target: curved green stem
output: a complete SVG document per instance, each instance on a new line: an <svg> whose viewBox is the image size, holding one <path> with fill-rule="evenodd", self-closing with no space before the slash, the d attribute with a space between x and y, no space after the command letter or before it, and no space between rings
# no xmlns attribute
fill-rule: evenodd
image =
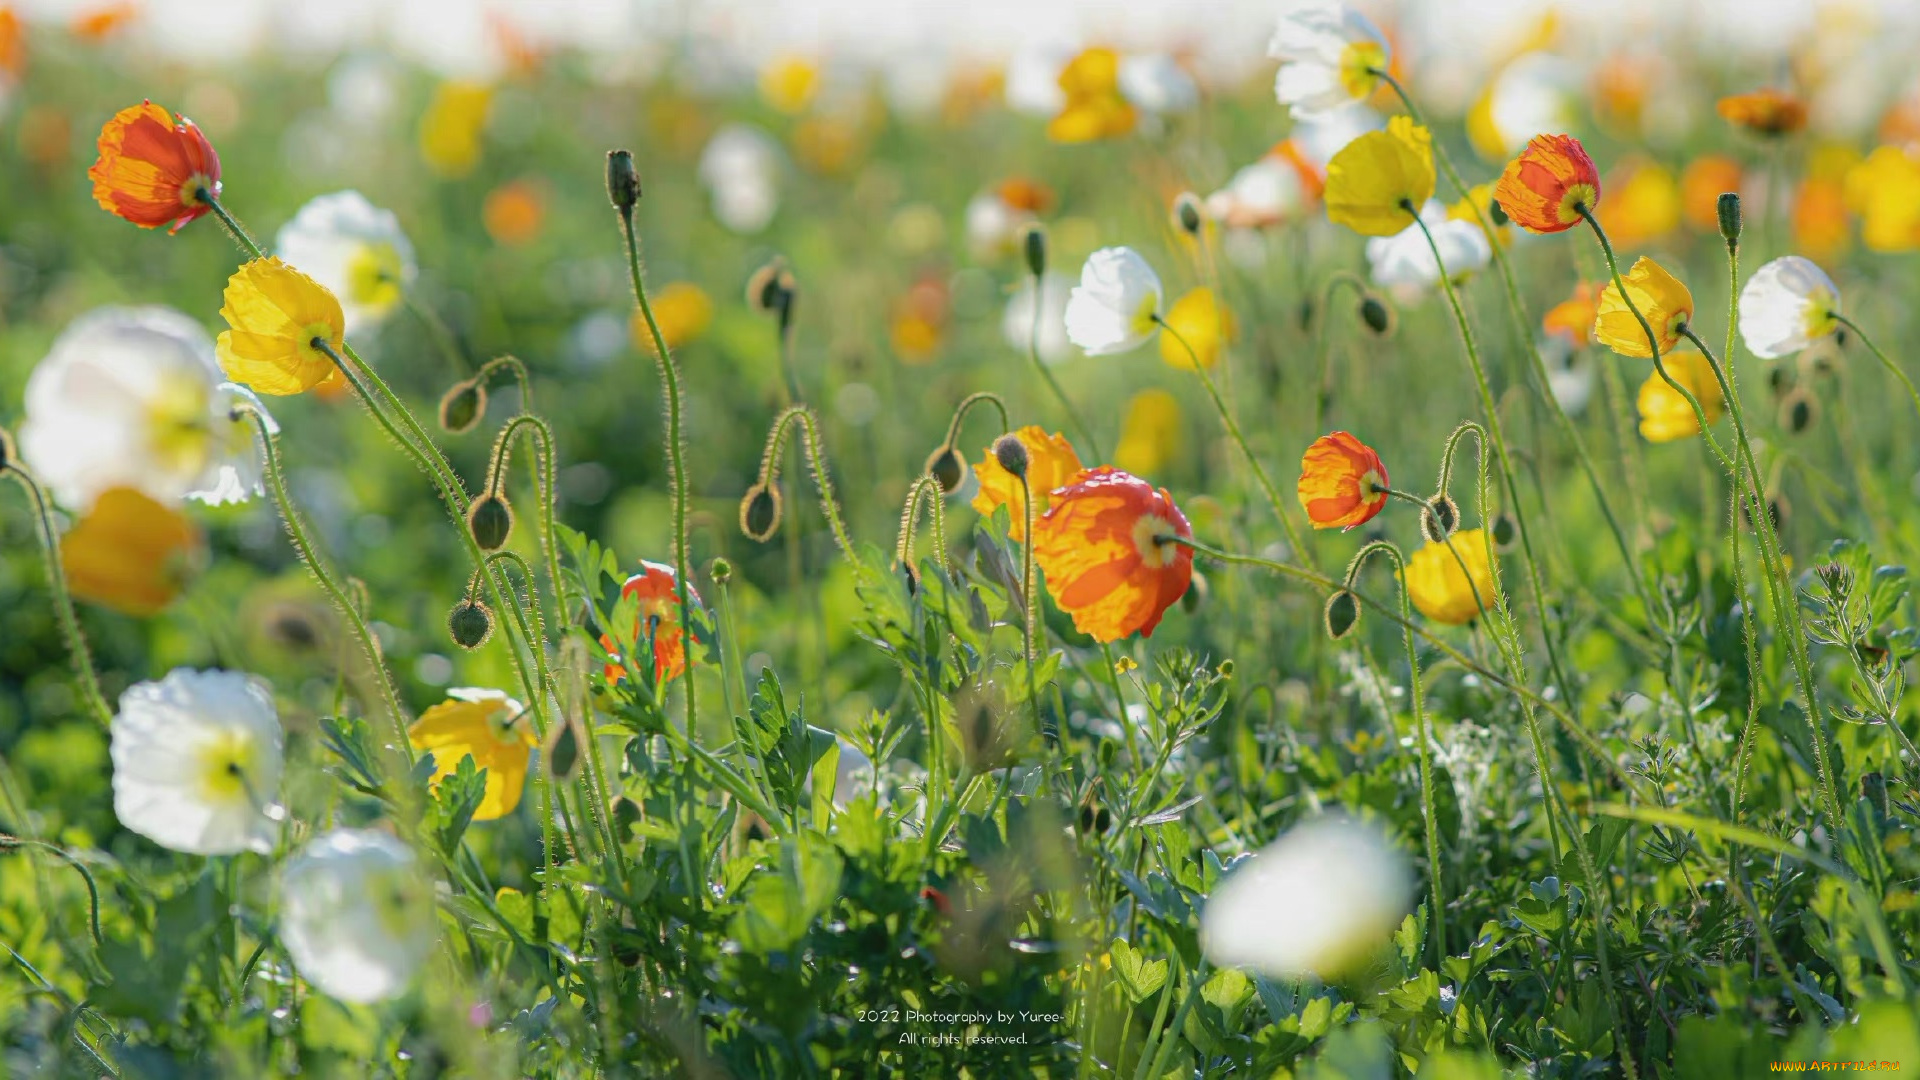
<svg viewBox="0 0 1920 1080"><path fill-rule="evenodd" d="M947 566L947 543L944 526L943 492L939 481L930 474L924 474L911 485L903 508L900 531L895 550L895 564L911 566L920 508L923 502L928 506L933 529L937 560L942 567Z"/></svg>
<svg viewBox="0 0 1920 1080"><path fill-rule="evenodd" d="M1881 350L1855 321L1836 311L1831 313L1833 318L1853 332L1860 341L1903 386L1907 391L1915 406L1916 411L1920 411L1920 392L1911 378L1886 354Z"/></svg>
<svg viewBox="0 0 1920 1080"><path fill-rule="evenodd" d="M58 536L54 529L50 506L38 483L16 462L9 461L0 465L0 473L11 474L33 502L38 534L43 545L45 572L57 620L66 641L75 678L87 707L103 728L110 728L115 714L100 687L89 645L79 622L65 574Z"/></svg>
<svg viewBox="0 0 1920 1080"><path fill-rule="evenodd" d="M1331 391L1331 338L1330 331L1333 296L1343 285L1364 296L1370 291L1364 280L1351 270L1339 269L1332 272L1321 292L1319 304L1315 311L1315 355L1317 359L1318 380L1316 384L1310 431L1317 434L1323 430L1324 416Z"/></svg>
<svg viewBox="0 0 1920 1080"><path fill-rule="evenodd" d="M784 454L785 435L790 425L798 423L802 431L800 443L813 473L823 510L833 535L843 555L852 563L858 564L857 553L840 511L818 434L817 423L809 406L796 404L787 408L779 415L770 431L759 480L760 484L770 487L777 482Z"/></svg>

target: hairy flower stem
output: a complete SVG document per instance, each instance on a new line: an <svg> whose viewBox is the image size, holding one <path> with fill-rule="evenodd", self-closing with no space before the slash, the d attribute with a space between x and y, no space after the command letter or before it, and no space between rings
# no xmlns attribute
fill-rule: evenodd
<svg viewBox="0 0 1920 1080"><path fill-rule="evenodd" d="M1028 354L1033 366L1048 386L1095 460L1104 460L1104 455L1092 430L1040 355L1039 336L1045 311L1044 296L1044 274L1032 274L1031 279L1034 291L1034 309L1028 336Z"/></svg>
<svg viewBox="0 0 1920 1080"><path fill-rule="evenodd" d="M672 485L676 590L682 625L690 628L690 573L688 524L689 481L685 468L682 423L682 401L677 368L651 307L646 293L632 206L624 206L618 209L627 256L630 284L654 345L654 354L661 377L665 396L668 428L666 448ZM693 669L693 649L687 649L687 676L684 682L686 698L686 725L689 738L697 736L696 681Z"/></svg>
<svg viewBox="0 0 1920 1080"><path fill-rule="evenodd" d="M1035 628L1038 602L1034 554L1035 524L1031 487L1027 472L1024 468L1019 475L1023 497L1024 525L1022 591L1023 623L1023 663L1028 701L1034 725L1034 737L1041 737L1044 727L1035 679ZM1003 787L1011 770L1003 770Z"/></svg>
<svg viewBox="0 0 1920 1080"><path fill-rule="evenodd" d="M254 259L266 258L264 251L245 228L210 191L203 187L195 190L195 197L205 205L209 207L233 240Z"/></svg>
<svg viewBox="0 0 1920 1080"><path fill-rule="evenodd" d="M1315 328L1315 353L1318 373L1313 403L1312 419L1308 430L1316 434L1322 432L1326 409L1331 395L1332 371L1331 337L1330 330L1333 298L1339 289L1346 287L1365 296L1369 291L1363 279L1350 270L1341 269L1333 271L1321 292L1318 307L1314 310Z"/></svg>
<svg viewBox="0 0 1920 1080"><path fill-rule="evenodd" d="M1837 322L1851 330L1860 341L1903 386L1908 393L1917 411L1920 411L1920 392L1911 378L1886 354L1879 348L1856 322L1835 310L1831 315Z"/></svg>
<svg viewBox="0 0 1920 1080"><path fill-rule="evenodd" d="M910 487L902 513L901 524L895 551L895 566L906 566L911 573L914 562L913 556L921 504L924 502L928 508L934 539L936 561L943 569L948 566L947 543L944 521L943 497L939 481L930 474L922 474Z"/></svg>
<svg viewBox="0 0 1920 1080"><path fill-rule="evenodd" d="M1508 258L1481 206L1474 200L1441 141L1432 142L1435 158L1453 188L1466 202L1476 222L1488 238L1491 255L1502 280L1517 351L1530 359L1538 393L1547 400L1558 427L1574 450L1577 461L1595 495L1596 502L1620 552L1650 625L1654 623L1655 609L1639 559L1634 554L1588 449L1571 417L1552 392L1550 378L1538 349L1533 346L1532 333ZM1414 121L1424 127L1425 119L1403 86L1387 72L1375 71L1395 92Z"/></svg>
<svg viewBox="0 0 1920 1080"><path fill-rule="evenodd" d="M1286 511L1285 504L1260 461L1251 448L1211 376L1186 338L1156 313L1152 320L1179 344L1186 353L1194 371L1198 374L1230 437L1242 453L1286 534L1290 547L1302 561L1314 566L1311 549L1306 546L1296 526Z"/></svg>
<svg viewBox="0 0 1920 1080"><path fill-rule="evenodd" d="M851 563L858 564L858 555L841 514L818 433L817 421L806 405L792 405L779 415L771 429L763 456L759 483L769 488L778 481L785 448L785 436L790 425L798 424L801 429L800 443L813 473L823 512L842 555Z"/></svg>
<svg viewBox="0 0 1920 1080"><path fill-rule="evenodd" d="M1377 553L1389 557L1395 562L1405 651L1409 666L1410 691L1418 752L1426 849L1429 866L1435 971L1439 969L1446 956L1445 905L1432 768L1432 730L1424 706L1417 647L1415 643L1411 608L1406 586L1406 560L1400 550L1390 542L1382 540L1368 544L1355 555L1346 573L1349 587L1369 557Z"/></svg>
<svg viewBox="0 0 1920 1080"><path fill-rule="evenodd" d="M43 546L45 573L57 620L66 641L75 678L87 707L103 728L110 728L115 714L100 686L87 640L79 622L65 574L58 537L55 531L49 504L39 484L16 462L8 461L0 465L0 471L11 475L33 502L37 531Z"/></svg>

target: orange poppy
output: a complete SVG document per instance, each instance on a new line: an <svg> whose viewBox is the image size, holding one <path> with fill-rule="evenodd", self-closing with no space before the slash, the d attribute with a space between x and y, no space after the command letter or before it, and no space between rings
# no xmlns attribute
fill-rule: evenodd
<svg viewBox="0 0 1920 1080"><path fill-rule="evenodd" d="M172 233L211 210L210 200L221 194L220 163L214 148L193 122L147 101L120 111L103 126L98 142L98 160L89 170L95 201L103 208L146 229L168 225Z"/></svg>
<svg viewBox="0 0 1920 1080"><path fill-rule="evenodd" d="M1016 176L1003 181L997 188L998 197L1007 207L1035 214L1045 213L1053 206L1055 199L1053 191L1045 184L1024 176Z"/></svg>
<svg viewBox="0 0 1920 1080"><path fill-rule="evenodd" d="M1708 153L1696 158L1685 167L1680 178L1682 213L1689 226L1711 233L1719 229L1718 206L1719 196L1724 193L1740 193L1744 171L1737 161L1725 155Z"/></svg>
<svg viewBox="0 0 1920 1080"><path fill-rule="evenodd" d="M199 530L183 515L133 488L112 488L100 495L91 510L60 539L60 556L72 594L133 616L151 616L166 608L190 580L203 559L204 549Z"/></svg>
<svg viewBox="0 0 1920 1080"><path fill-rule="evenodd" d="M1850 228L1844 184L1839 180L1810 176L1801 186L1795 197L1791 212L1791 222L1794 239L1794 249L1819 262L1831 261L1845 250L1850 240Z"/></svg>
<svg viewBox="0 0 1920 1080"><path fill-rule="evenodd" d="M544 189L535 181L517 180L502 185L488 194L482 208L483 223L487 232L497 243L507 246L523 246L538 238L544 226L546 215L546 201Z"/></svg>
<svg viewBox="0 0 1920 1080"><path fill-rule="evenodd" d="M25 68L26 56L24 45L24 29L18 15L9 7L0 7L0 73L17 78Z"/></svg>
<svg viewBox="0 0 1920 1080"><path fill-rule="evenodd" d="M687 657L681 623L675 612L677 601L677 580L673 566L642 560L643 572L630 577L623 585L622 595L639 597L638 622L642 641L651 633L655 680L663 684L681 675L686 669ZM617 644L611 636L602 634L600 642L611 654L604 674L609 681L616 681L626 673L625 664L615 650ZM690 604L699 605L701 601L696 591L689 585L688 598Z"/></svg>
<svg viewBox="0 0 1920 1080"><path fill-rule="evenodd" d="M1351 529L1371 519L1383 509L1388 499L1389 481L1387 471L1377 452L1346 431L1337 431L1314 440L1303 455L1297 491L1301 503L1315 529L1338 528Z"/></svg>
<svg viewBox="0 0 1920 1080"><path fill-rule="evenodd" d="M1149 637L1167 609L1184 595L1191 583L1193 550L1178 541L1191 538L1191 527L1165 490L1109 465L1082 472L1070 483L1051 492L1052 506L1036 525L1033 553L1054 602L1072 617L1076 629L1104 643L1138 632Z"/></svg>
<svg viewBox="0 0 1920 1080"><path fill-rule="evenodd" d="M1543 233L1561 232L1581 222L1582 210L1593 211L1600 201L1600 178L1593 162L1579 142L1570 135L1536 135L1519 155L1508 164L1495 187L1494 196L1501 207L1516 224L1532 232Z"/></svg>
<svg viewBox="0 0 1920 1080"><path fill-rule="evenodd" d="M1084 469L1073 447L1062 434L1050 434L1035 424L1012 432L1028 453L1027 484L1024 489L1020 478L1004 469L991 446L985 449L981 461L971 467L979 482L979 490L971 502L972 508L982 515L990 515L1000 506L1007 506L1009 511L1008 536L1016 542L1024 542L1026 525L1025 490L1032 490L1036 518L1052 505L1050 492L1072 482Z"/></svg>
<svg viewBox="0 0 1920 1080"><path fill-rule="evenodd" d="M1807 123L1808 109L1804 100L1769 87L1754 92L1726 97L1719 100L1717 110L1722 117L1734 125L1760 135L1777 137L1801 130Z"/></svg>
<svg viewBox="0 0 1920 1080"><path fill-rule="evenodd" d="M1591 343L1593 326L1598 314L1599 299L1602 289L1601 284L1582 282L1577 284L1571 297L1549 309L1542 321L1542 329L1549 335L1563 335L1579 347Z"/></svg>

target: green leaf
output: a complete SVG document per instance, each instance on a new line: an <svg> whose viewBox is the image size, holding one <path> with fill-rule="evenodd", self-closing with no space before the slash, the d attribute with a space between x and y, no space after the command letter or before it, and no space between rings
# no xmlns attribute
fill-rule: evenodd
<svg viewBox="0 0 1920 1080"><path fill-rule="evenodd" d="M1167 976L1168 964L1167 960L1149 960L1123 939L1115 939L1110 948L1112 968L1118 981L1132 1003L1140 1004L1159 991Z"/></svg>

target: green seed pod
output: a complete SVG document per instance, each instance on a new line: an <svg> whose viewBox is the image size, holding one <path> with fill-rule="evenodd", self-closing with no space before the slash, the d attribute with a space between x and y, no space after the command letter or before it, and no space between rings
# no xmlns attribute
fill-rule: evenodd
<svg viewBox="0 0 1920 1080"><path fill-rule="evenodd" d="M1498 551L1504 553L1511 551L1518 538L1518 529L1517 522L1512 515L1503 511L1496 515L1490 529L1492 539Z"/></svg>
<svg viewBox="0 0 1920 1080"><path fill-rule="evenodd" d="M1429 499L1421 515L1421 533L1429 542L1440 543L1453 534L1459 523L1459 513L1457 505L1451 497L1443 493Z"/></svg>
<svg viewBox="0 0 1920 1080"><path fill-rule="evenodd" d="M1813 395L1800 388L1784 396L1780 404L1780 424L1793 434L1802 434L1811 428L1818 421L1818 401Z"/></svg>
<svg viewBox="0 0 1920 1080"><path fill-rule="evenodd" d="M1116 760L1119 748L1118 744L1111 740L1104 740L1098 746L1097 756L1100 766L1103 771L1111 768Z"/></svg>
<svg viewBox="0 0 1920 1080"><path fill-rule="evenodd" d="M777 489L764 484L755 484L743 497L740 513L740 528L744 535L758 542L765 542L770 539L778 528L782 518L782 506L780 494Z"/></svg>
<svg viewBox="0 0 1920 1080"><path fill-rule="evenodd" d="M1371 293L1366 293L1360 300L1358 311L1361 321L1375 336L1386 337L1395 329L1396 321L1392 308L1379 297Z"/></svg>
<svg viewBox="0 0 1920 1080"><path fill-rule="evenodd" d="M1359 622L1360 613L1357 597L1350 590L1342 589L1330 595L1324 610L1324 624L1329 637L1338 640L1348 635Z"/></svg>
<svg viewBox="0 0 1920 1080"><path fill-rule="evenodd" d="M454 643L462 649L470 651L480 648L489 638L493 627L493 618L487 606L478 600L468 598L462 600L450 611L447 624L450 636Z"/></svg>
<svg viewBox="0 0 1920 1080"><path fill-rule="evenodd" d="M1183 192L1175 198L1172 207L1172 216L1176 226L1189 235L1196 236L1200 233L1203 221L1199 199L1192 192Z"/></svg>
<svg viewBox="0 0 1920 1080"><path fill-rule="evenodd" d="M1181 595L1181 604L1184 612L1192 616L1204 607L1209 597L1210 586L1205 576L1196 570L1191 573L1188 589Z"/></svg>
<svg viewBox="0 0 1920 1080"><path fill-rule="evenodd" d="M503 495L490 492L483 494L471 504L468 514L468 525L475 541L483 551L492 552L504 547L511 535L514 522L512 510Z"/></svg>
<svg viewBox="0 0 1920 1080"><path fill-rule="evenodd" d="M711 563L709 573L711 578L716 584L724 586L730 582L733 572L731 561L723 557L716 557Z"/></svg>
<svg viewBox="0 0 1920 1080"><path fill-rule="evenodd" d="M1724 239L1730 244L1737 243L1743 231L1741 198L1738 193L1728 192L1719 195L1716 206L1719 229Z"/></svg>
<svg viewBox="0 0 1920 1080"><path fill-rule="evenodd" d="M1009 434L1000 437L993 445L993 454L1002 468L1016 477L1024 477L1028 470L1030 460L1028 451L1024 443L1015 435Z"/></svg>
<svg viewBox="0 0 1920 1080"><path fill-rule="evenodd" d="M786 274L784 258L777 256L750 275L746 290L746 299L749 306L755 310L767 313L778 313L785 304L783 278Z"/></svg>
<svg viewBox="0 0 1920 1080"><path fill-rule="evenodd" d="M1022 246L1027 266L1031 274L1036 278L1043 276L1047 265L1048 249L1047 236L1044 227L1037 224L1030 224L1023 231Z"/></svg>
<svg viewBox="0 0 1920 1080"><path fill-rule="evenodd" d="M443 430L455 434L463 433L472 429L484 415L488 405L488 396L485 387L474 378L455 384L440 400L438 411L438 423Z"/></svg>
<svg viewBox="0 0 1920 1080"><path fill-rule="evenodd" d="M641 183L630 152L626 150L615 150L608 153L606 174L607 190L613 206L623 213L630 212L640 199L642 192Z"/></svg>
<svg viewBox="0 0 1920 1080"><path fill-rule="evenodd" d="M929 457L924 467L925 472L934 477L944 495L951 495L961 486L965 477L965 463L957 449L949 444L939 448Z"/></svg>

